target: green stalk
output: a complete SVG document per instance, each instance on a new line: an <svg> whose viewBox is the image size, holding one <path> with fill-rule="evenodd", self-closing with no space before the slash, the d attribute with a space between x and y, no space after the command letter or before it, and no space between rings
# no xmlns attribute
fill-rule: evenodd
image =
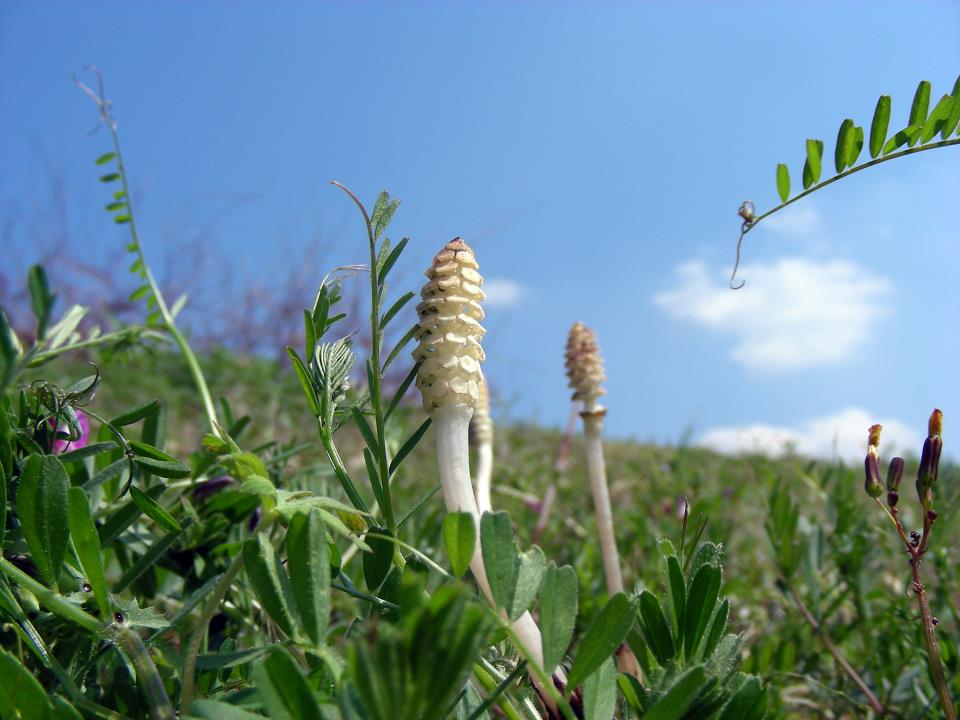
<svg viewBox="0 0 960 720"><path fill-rule="evenodd" d="M0 557L0 571L19 584L26 588L36 596L38 600L52 612L69 620L86 630L98 636L103 636L106 626L99 620L67 600L61 595L53 591L20 570L5 558Z"/></svg>
<svg viewBox="0 0 960 720"><path fill-rule="evenodd" d="M362 213L368 234L369 258L369 267L371 294L370 322L371 330L371 351L369 373L370 399L375 421L375 428L377 444L377 461L380 479L383 487L383 508L384 518L391 535L396 536L397 528L392 505L390 486L389 461L386 448L384 409L382 399L381 376L382 371L380 359L382 338L379 315L382 303L382 287L379 281L377 266L377 245L371 220L367 210L357 196L339 182L333 181L334 185L344 191L354 202ZM397 564L402 566L404 562L398 546L394 557Z"/></svg>
<svg viewBox="0 0 960 720"><path fill-rule="evenodd" d="M114 342L122 342L129 341L135 338L147 336L158 337L163 337L139 326L135 326L111 333L106 334L69 344L50 350L36 352L25 367L32 368L37 367L63 354L77 350L97 347Z"/></svg>
<svg viewBox="0 0 960 720"><path fill-rule="evenodd" d="M109 128L114 152L117 160L117 173L121 181L133 246L142 267L143 276L149 287L168 331L184 357L201 399L212 432L218 437L222 437L213 401L199 364L186 339L177 326L146 260L138 235L123 157L116 125L109 113L109 102L104 98L94 93L84 85L78 83L84 91L94 99L98 106L102 122Z"/></svg>
<svg viewBox="0 0 960 720"><path fill-rule="evenodd" d="M546 695L545 701L553 705L562 715L567 720L577 720L575 715L567 700L561 695L544 669L540 666L513 629L512 624L502 618L495 610L491 610L501 626L524 657L531 673L536 679L537 685Z"/></svg>

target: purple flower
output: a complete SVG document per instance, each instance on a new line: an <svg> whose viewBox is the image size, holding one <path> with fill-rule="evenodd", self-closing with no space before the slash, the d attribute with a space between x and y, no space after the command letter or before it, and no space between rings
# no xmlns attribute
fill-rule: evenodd
<svg viewBox="0 0 960 720"><path fill-rule="evenodd" d="M87 446L89 439L89 421L87 415L81 410L76 410L76 415L79 427L81 432L78 438L71 439L71 430L68 424L62 421L57 426L56 430L58 435L66 435L67 437L61 438L59 437L54 440L52 450L54 454L60 454L68 450L75 450Z"/></svg>

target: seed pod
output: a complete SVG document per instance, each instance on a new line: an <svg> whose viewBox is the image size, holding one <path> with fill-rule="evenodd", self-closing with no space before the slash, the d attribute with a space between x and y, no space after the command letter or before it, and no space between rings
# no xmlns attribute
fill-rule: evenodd
<svg viewBox="0 0 960 720"><path fill-rule="evenodd" d="M602 358L599 352L595 332L577 321L570 329L565 354L565 364L570 386L574 391L571 399L583 401L585 408L591 409L598 397L607 392L600 385L606 378Z"/></svg>
<svg viewBox="0 0 960 720"><path fill-rule="evenodd" d="M480 365L485 358L480 342L485 332L480 323L484 316L480 303L485 297L481 289L483 281L472 249L461 238L455 238L441 249L425 273L428 279L421 292L422 301L417 307L420 323L416 337L420 345L412 352L415 361L422 363L416 383L422 394L424 408L429 412L443 405L461 404L472 408L476 407L482 375Z"/></svg>
<svg viewBox="0 0 960 720"><path fill-rule="evenodd" d="M880 478L878 462L878 451L880 435L883 427L877 423L869 428L868 435L868 447L865 462L865 491L870 497L875 498L879 497L883 492L883 485Z"/></svg>

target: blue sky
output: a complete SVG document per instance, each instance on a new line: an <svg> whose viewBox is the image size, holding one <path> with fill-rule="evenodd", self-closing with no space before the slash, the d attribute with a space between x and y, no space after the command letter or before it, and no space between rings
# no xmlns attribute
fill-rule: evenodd
<svg viewBox="0 0 960 720"><path fill-rule="evenodd" d="M934 101L951 89L960 69L960 3L430 3L0 2L0 62L7 72L0 88L0 208L6 216L42 196L51 168L62 168L78 252L93 257L124 239L98 207L103 199L90 160L106 149L106 135L87 136L96 112L69 79L89 62L103 69L140 203L139 222L148 251L160 255L172 218L218 219L208 248L243 277L277 276L300 263L297 250L318 234L331 241L316 282L334 265L365 260L356 211L327 181L339 179L371 202L381 188L404 200L391 232L412 237L401 278L412 289L437 248L457 234L474 246L489 288L486 373L500 401L499 414L561 426L569 408L561 357L567 329L577 319L597 329L608 370L608 427L613 434L674 443L685 436L724 449L777 446L790 439L802 452L860 454L869 422L885 422L889 443L917 448L931 408L944 409L948 435L958 398L956 313L960 306L956 213L960 191L960 149L949 148L891 162L840 182L764 222L747 237L742 275L748 285L737 293L727 290L743 199L763 210L775 203L774 165L787 161L797 185L807 137L823 138L830 163L838 125L845 116L868 125L878 95L893 95L891 130L905 125L913 90L920 79L932 81Z"/></svg>

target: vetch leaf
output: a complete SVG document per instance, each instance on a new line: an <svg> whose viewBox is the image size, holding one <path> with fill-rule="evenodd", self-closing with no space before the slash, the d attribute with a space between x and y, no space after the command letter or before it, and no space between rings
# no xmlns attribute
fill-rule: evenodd
<svg viewBox="0 0 960 720"><path fill-rule="evenodd" d="M954 86L952 94L953 100L951 108L943 125L940 131L942 141L946 140L954 131L960 123L960 76L958 76Z"/></svg>
<svg viewBox="0 0 960 720"><path fill-rule="evenodd" d="M584 636L576 655L568 679L568 687L573 688L595 671L613 654L626 637L633 622L634 606L624 593L617 593L609 600Z"/></svg>
<svg viewBox="0 0 960 720"><path fill-rule="evenodd" d="M577 592L578 581L575 570L569 564L559 568L552 561L547 568L540 594L539 607L539 614L542 631L542 643L544 667L549 674L560 664L568 648L575 629L578 603Z"/></svg>
<svg viewBox="0 0 960 720"><path fill-rule="evenodd" d="M99 177L100 182L108 183L113 182L120 179L120 175L114 172L112 173L108 173Z"/></svg>
<svg viewBox="0 0 960 720"><path fill-rule="evenodd" d="M279 558L275 550L262 532L244 542L242 552L246 571L254 588L255 593L261 604L280 629L290 637L294 637L294 628L289 599L292 593L289 580L283 569Z"/></svg>
<svg viewBox="0 0 960 720"><path fill-rule="evenodd" d="M475 549L477 532L473 515L467 512L453 512L446 515L443 521L442 530L444 545L451 562L453 573L456 577L461 577L466 572Z"/></svg>
<svg viewBox="0 0 960 720"><path fill-rule="evenodd" d="M68 514L68 490L70 482L65 470L56 456L31 455L25 463L16 497L17 514L34 562L49 585L55 585L63 562L69 537Z"/></svg>
<svg viewBox="0 0 960 720"><path fill-rule="evenodd" d="M27 668L22 665L17 658L0 647L0 677L4 678L0 685L0 707L12 710L11 718L36 719L41 720L48 716L48 705L46 691L34 677Z"/></svg>
<svg viewBox="0 0 960 720"><path fill-rule="evenodd" d="M95 164L99 166L107 163L117 157L117 154L114 152L108 152L101 155L95 160Z"/></svg>
<svg viewBox="0 0 960 720"><path fill-rule="evenodd" d="M653 653L660 665L665 667L674 656L676 650L672 636L661 606L658 600L651 592L644 590L639 597L639 607L641 622L641 629L648 646Z"/></svg>
<svg viewBox="0 0 960 720"><path fill-rule="evenodd" d="M683 624L686 602L686 584L678 558L674 555L667 557L668 583L668 592L672 608L672 625L674 632L674 637L678 645L682 645L683 631Z"/></svg>
<svg viewBox="0 0 960 720"><path fill-rule="evenodd" d="M314 510L306 513L299 513L293 516L286 535L286 548L291 587L296 603L300 624L305 634L317 649L323 646L329 622L330 608L330 569L328 540L324 524L319 511Z"/></svg>
<svg viewBox="0 0 960 720"><path fill-rule="evenodd" d="M114 592L118 594L123 592L158 562L158 561L177 540L181 531L171 531L161 537L154 540L149 546L146 551L122 576L114 588ZM188 527L193 523L193 518L189 517L184 521L184 528Z"/></svg>
<svg viewBox="0 0 960 720"><path fill-rule="evenodd" d="M689 659L693 652L704 638L704 633L716 603L721 580L721 571L718 567L711 565L702 565L696 572L688 594L684 620L684 643L685 657Z"/></svg>
<svg viewBox="0 0 960 720"><path fill-rule="evenodd" d="M175 518L171 515L153 499L135 487L131 485L130 493L133 500L144 514L151 518L161 527L169 532L180 532L182 528Z"/></svg>
<svg viewBox="0 0 960 720"><path fill-rule="evenodd" d="M784 163L779 163L777 166L776 176L778 193L782 202L786 202L790 194L790 179L788 167Z"/></svg>
<svg viewBox="0 0 960 720"><path fill-rule="evenodd" d="M401 447L391 461L389 467L389 475L392 477L403 461L416 446L432 423L432 419L428 417L407 440Z"/></svg>
<svg viewBox="0 0 960 720"><path fill-rule="evenodd" d="M585 720L610 720L614 715L616 708L617 669L613 658L608 658L599 668L583 681L583 707Z"/></svg>
<svg viewBox="0 0 960 720"><path fill-rule="evenodd" d="M864 143L864 133L863 128L859 126L855 126L853 130L853 141L849 146L849 153L846 159L846 163L847 167L853 167L858 159L862 150Z"/></svg>
<svg viewBox="0 0 960 720"><path fill-rule="evenodd" d="M254 666L253 674L257 691L270 718L274 720L323 720L323 716L308 684L296 663L283 648L274 647L266 660Z"/></svg>
<svg viewBox="0 0 960 720"><path fill-rule="evenodd" d="M125 411L111 420L111 424L118 427L127 426L135 423L158 411L160 407L160 401L155 399L136 406Z"/></svg>
<svg viewBox="0 0 960 720"><path fill-rule="evenodd" d="M852 119L847 118L842 123L839 129L835 151L835 164L836 172L839 173L843 171L847 165L847 160L851 152L855 137L854 129L855 125Z"/></svg>
<svg viewBox="0 0 960 720"><path fill-rule="evenodd" d="M543 552L538 546L534 546L517 557L515 561L515 568L516 582L512 599L510 605L507 609L508 618L512 621L517 619L529 608L540 589L546 569L546 560Z"/></svg>
<svg viewBox="0 0 960 720"><path fill-rule="evenodd" d="M139 456L134 459L134 462L148 472L164 478L173 479L177 479L189 477L191 473L190 468L178 462L172 462L161 460L157 460L150 457Z"/></svg>
<svg viewBox="0 0 960 720"><path fill-rule="evenodd" d="M31 300L31 307L38 322L37 329L37 337L42 340L45 336L53 304L56 296L50 292L48 280L44 268L40 265L33 265L28 272L28 288Z"/></svg>
<svg viewBox="0 0 960 720"><path fill-rule="evenodd" d="M924 124L921 132L920 139L921 144L927 143L939 132L946 121L954 104L954 98L950 95L944 95L937 104L929 115Z"/></svg>
<svg viewBox="0 0 960 720"><path fill-rule="evenodd" d="M698 665L686 671L680 675L665 695L658 700L650 710L643 715L643 720L680 720L697 699L700 691L707 682L707 676L703 666Z"/></svg>
<svg viewBox="0 0 960 720"><path fill-rule="evenodd" d="M766 701L766 692L757 677L751 675L740 686L736 693L723 708L717 720L740 720L754 716L755 709L762 705L765 707Z"/></svg>
<svg viewBox="0 0 960 720"><path fill-rule="evenodd" d="M369 591L374 592L383 582L391 568L396 545L390 540L379 537L373 537L369 533L365 540L373 552L363 554L363 563L364 577ZM370 532L380 535L389 535L389 531L384 528L372 528Z"/></svg>
<svg viewBox="0 0 960 720"><path fill-rule="evenodd" d="M918 125L911 125L901 130L888 140L883 147L882 152L884 156L890 154L904 145L913 146L919 138L922 127Z"/></svg>
<svg viewBox="0 0 960 720"><path fill-rule="evenodd" d="M311 411L315 417L319 417L321 413L320 403L306 367L294 348L287 346L286 351L306 397L308 401Z"/></svg>
<svg viewBox="0 0 960 720"><path fill-rule="evenodd" d="M83 571L93 593L102 618L110 618L110 608L107 585L103 565L99 537L90 510L85 492L80 487L70 487L68 493L68 522L71 536Z"/></svg>
<svg viewBox="0 0 960 720"><path fill-rule="evenodd" d="M891 107L891 97L886 95L881 95L877 103L871 125L869 147L871 158L875 158L880 154L883 147L888 129Z"/></svg>
<svg viewBox="0 0 960 720"><path fill-rule="evenodd" d="M506 610L511 607L517 581L515 569L515 548L511 523L507 512L485 512L481 519L481 547L483 562L494 600L498 608Z"/></svg>
<svg viewBox="0 0 960 720"><path fill-rule="evenodd" d="M915 93L911 107L908 124L910 126L918 125L922 127L927 118L931 89L931 85L929 81L924 80L919 83Z"/></svg>
<svg viewBox="0 0 960 720"><path fill-rule="evenodd" d="M821 166L823 147L823 141L812 139L806 139L806 153L807 155L803 170L803 188L807 189L819 181L821 173Z"/></svg>

